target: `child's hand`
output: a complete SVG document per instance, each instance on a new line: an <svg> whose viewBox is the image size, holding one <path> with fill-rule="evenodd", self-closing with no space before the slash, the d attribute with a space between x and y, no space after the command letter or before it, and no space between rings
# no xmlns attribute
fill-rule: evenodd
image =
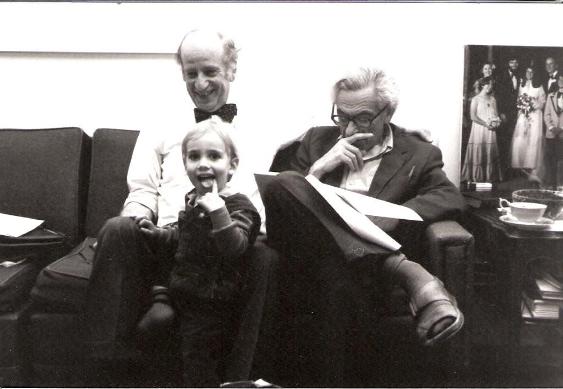
<svg viewBox="0 0 563 389"><path fill-rule="evenodd" d="M146 217L144 216L138 216L140 217L135 217L135 221L138 227L143 234L143 235L151 237L155 235L158 230L158 227L154 225L154 223Z"/></svg>
<svg viewBox="0 0 563 389"><path fill-rule="evenodd" d="M225 206L225 202L218 194L217 182L214 178L213 183L212 191L207 193L200 198L197 202L198 206L199 205L208 213L212 212Z"/></svg>

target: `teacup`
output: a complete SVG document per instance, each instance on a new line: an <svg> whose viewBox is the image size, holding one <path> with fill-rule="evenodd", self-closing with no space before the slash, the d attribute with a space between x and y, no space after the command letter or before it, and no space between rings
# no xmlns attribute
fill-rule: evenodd
<svg viewBox="0 0 563 389"><path fill-rule="evenodd" d="M557 219L563 208L563 192L541 189L523 189L512 192L512 200L515 202L527 202L544 204L548 207L544 213L543 217L552 219L553 220Z"/></svg>
<svg viewBox="0 0 563 389"><path fill-rule="evenodd" d="M533 223L539 220L543 215L548 205L538 203L524 202L510 202L506 199L500 198L499 201L499 206L504 210L509 212L511 216L517 219L522 222Z"/></svg>

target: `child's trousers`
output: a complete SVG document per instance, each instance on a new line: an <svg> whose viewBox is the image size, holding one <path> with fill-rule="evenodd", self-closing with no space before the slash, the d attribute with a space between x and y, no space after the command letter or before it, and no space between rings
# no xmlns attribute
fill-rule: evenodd
<svg viewBox="0 0 563 389"><path fill-rule="evenodd" d="M224 380L225 361L232 348L234 338L236 331L239 314L239 304L232 302L197 301L197 300L180 301L177 297L175 301L180 313L180 330L182 345L183 370L184 386L189 387L218 387Z"/></svg>

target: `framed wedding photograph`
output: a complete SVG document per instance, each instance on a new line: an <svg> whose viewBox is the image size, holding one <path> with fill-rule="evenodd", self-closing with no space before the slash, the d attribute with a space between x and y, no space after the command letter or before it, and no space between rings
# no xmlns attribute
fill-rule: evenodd
<svg viewBox="0 0 563 389"><path fill-rule="evenodd" d="M563 128L563 47L529 46L504 46L466 45L465 50L465 63L464 72L461 169L460 176L461 187L472 190L479 189L503 188L507 189L526 188L556 189L563 184Z"/></svg>

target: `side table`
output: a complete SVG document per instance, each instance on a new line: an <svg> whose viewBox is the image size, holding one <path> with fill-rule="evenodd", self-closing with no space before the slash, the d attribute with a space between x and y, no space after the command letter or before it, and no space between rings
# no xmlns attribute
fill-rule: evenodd
<svg viewBox="0 0 563 389"><path fill-rule="evenodd" d="M499 220L500 212L494 208L486 208L482 209L470 209L462 223L474 236L476 257L491 264L496 274L497 286L495 296L488 296L493 298L498 309L508 325L500 331L507 331L502 337L507 339L508 355L511 356L520 343L520 331L522 322L521 313L521 297L528 275L528 264L536 258L545 257L563 261L563 232L553 232L522 230L506 224Z"/></svg>

